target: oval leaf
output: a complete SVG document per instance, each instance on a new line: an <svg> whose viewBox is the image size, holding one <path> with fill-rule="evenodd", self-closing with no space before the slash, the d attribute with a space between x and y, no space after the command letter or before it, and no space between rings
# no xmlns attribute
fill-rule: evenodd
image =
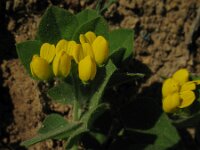
<svg viewBox="0 0 200 150"><path fill-rule="evenodd" d="M78 41L79 41L79 36L80 34L84 34L88 31L92 31L96 33L96 35L101 35L108 39L108 26L105 20L101 17L97 17L97 18L92 19L88 21L84 22L83 23L79 25L75 31L72 37L73 40Z"/></svg>
<svg viewBox="0 0 200 150"><path fill-rule="evenodd" d="M88 21L93 19L97 17L99 17L99 15L95 10L87 9L80 12L81 13L76 14L76 17L79 23L79 25L81 25Z"/></svg>
<svg viewBox="0 0 200 150"><path fill-rule="evenodd" d="M77 21L75 16L72 14L61 8L55 7L56 6L52 6L48 8L43 16L39 26L39 29L37 34L37 38L43 42L48 42L52 44L56 44L59 40L63 39L67 39L70 40L73 33L78 24L78 21Z"/></svg>
<svg viewBox="0 0 200 150"><path fill-rule="evenodd" d="M61 82L61 83L50 89L49 89L48 93L47 93L50 98L55 101L63 104L72 104L75 99L75 96L74 89L73 85L70 84L65 82Z"/></svg>

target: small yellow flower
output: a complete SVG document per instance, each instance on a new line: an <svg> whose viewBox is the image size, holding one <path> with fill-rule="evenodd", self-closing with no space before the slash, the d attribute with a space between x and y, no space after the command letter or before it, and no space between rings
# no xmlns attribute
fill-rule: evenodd
<svg viewBox="0 0 200 150"><path fill-rule="evenodd" d="M95 60L98 65L102 65L107 60L109 52L108 43L106 39L102 36L98 36L94 41L92 44L93 51Z"/></svg>
<svg viewBox="0 0 200 150"><path fill-rule="evenodd" d="M97 35L93 32L89 31L88 32L84 34L80 34L79 39L81 44L83 48L83 53L84 57L83 58L88 55L90 55L93 59L94 57L95 62L100 66L107 60L109 54L109 50L108 41L102 36L95 36Z"/></svg>
<svg viewBox="0 0 200 150"><path fill-rule="evenodd" d="M87 56L79 62L78 66L79 78L85 83L90 80L93 80L96 74L96 64L92 58L89 55Z"/></svg>
<svg viewBox="0 0 200 150"><path fill-rule="evenodd" d="M55 75L56 76L63 77L67 77L70 71L71 65L71 59L69 55L63 50L62 50L57 54L56 55L53 62L53 71Z"/></svg>
<svg viewBox="0 0 200 150"><path fill-rule="evenodd" d="M39 55L34 55L30 64L31 74L32 72L33 77L38 78L40 80L47 80L51 78L52 74L52 70L49 64L48 63L46 59L45 61L45 59L38 56Z"/></svg>
<svg viewBox="0 0 200 150"><path fill-rule="evenodd" d="M45 58L43 59L47 60L48 63L51 63L53 60L56 53L56 49L54 45L53 44L45 43L41 46L40 51L40 57Z"/></svg>
<svg viewBox="0 0 200 150"><path fill-rule="evenodd" d="M184 108L190 106L194 101L196 97L195 96L194 90L196 89L196 85L199 84L199 80L195 81L189 81L189 72L185 69L181 69L179 70L173 74L172 78L170 78L164 81L162 88L163 102L163 110L168 113L172 113L178 109L179 108Z"/></svg>

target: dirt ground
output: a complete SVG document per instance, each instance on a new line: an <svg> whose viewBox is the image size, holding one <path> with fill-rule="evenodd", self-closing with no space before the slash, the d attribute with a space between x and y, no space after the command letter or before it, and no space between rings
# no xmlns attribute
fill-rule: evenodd
<svg viewBox="0 0 200 150"><path fill-rule="evenodd" d="M194 74L200 75L200 0L147 0L120 0L113 3L103 15L110 25L110 29L119 28L125 28L134 29L135 33L134 41L135 67L134 71L146 74L146 80L142 83L139 93L153 97L160 97L160 89L163 78L169 76L180 68L187 68ZM36 135L37 129L41 126L41 122L48 113L57 112L64 114L67 118L70 108L68 107L55 104L50 101L44 101L44 96L40 92L46 90L44 86L31 79L27 74L17 58L15 44L30 39L34 39L38 25L40 21L41 17L45 10L50 5L56 5L75 13L86 8L95 8L96 3L90 0L10 0L0 1L0 53L1 75L0 81L1 85L0 116L0 150L27 150L20 146L20 142ZM48 141L34 145L28 150L62 150L62 142Z"/></svg>

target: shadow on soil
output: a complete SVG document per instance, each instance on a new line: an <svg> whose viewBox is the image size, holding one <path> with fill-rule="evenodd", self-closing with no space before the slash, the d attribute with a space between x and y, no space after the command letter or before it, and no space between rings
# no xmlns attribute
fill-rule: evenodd
<svg viewBox="0 0 200 150"><path fill-rule="evenodd" d="M0 128L0 149L5 150L15 149L16 150L25 150L25 148L21 147L18 142L10 144L9 133L8 129L6 128L14 122L14 119L12 111L13 109L13 105L12 100L9 93L9 89L8 88L3 86L4 82L2 70L0 68L0 93L1 97L0 104L0 121L1 119ZM10 32L7 29L7 24L8 22L6 18L5 3L6 2L2 1L0 3L0 49L0 64L2 64L3 60L7 60L12 59L17 57L16 51L15 48L15 42L14 35Z"/></svg>

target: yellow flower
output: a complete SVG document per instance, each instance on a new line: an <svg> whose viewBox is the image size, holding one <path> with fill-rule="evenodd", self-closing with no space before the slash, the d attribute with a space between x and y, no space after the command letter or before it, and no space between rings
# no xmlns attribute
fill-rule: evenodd
<svg viewBox="0 0 200 150"><path fill-rule="evenodd" d="M91 45L96 38L96 34L94 32L90 31L88 31L88 32L84 34L80 34L79 38L82 45L84 43L90 43Z"/></svg>
<svg viewBox="0 0 200 150"><path fill-rule="evenodd" d="M93 59L94 57L95 62L100 66L107 60L109 54L109 50L108 41L102 36L96 36L94 32L89 31L85 34L80 34L79 38L80 40L80 42L83 48L83 53L84 57L83 58L88 55L90 55Z"/></svg>
<svg viewBox="0 0 200 150"><path fill-rule="evenodd" d="M184 108L190 106L194 101L196 97L195 96L194 90L196 89L196 84L200 83L198 82L200 81L189 81L189 72L185 69L181 69L179 70L173 74L172 78L170 78L164 81L162 88L163 102L163 110L168 113L172 113L178 109L179 108Z"/></svg>
<svg viewBox="0 0 200 150"><path fill-rule="evenodd" d="M38 56L39 55L34 55L30 64L31 74L32 72L33 77L37 78L41 80L46 80L50 79L50 78L52 75L52 70L50 66L47 61L46 59L45 61L45 59Z"/></svg>
<svg viewBox="0 0 200 150"><path fill-rule="evenodd" d="M41 46L40 51L40 57L44 58L48 63L51 63L53 60L56 53L56 49L54 45L53 44L45 43Z"/></svg>
<svg viewBox="0 0 200 150"><path fill-rule="evenodd" d="M108 43L106 39L102 36L99 36L93 41L92 46L95 60L98 65L101 65L107 60L109 52Z"/></svg>
<svg viewBox="0 0 200 150"><path fill-rule="evenodd" d="M90 80L93 80L96 74L96 64L92 58L89 55L87 56L79 62L78 66L79 78L85 83Z"/></svg>
<svg viewBox="0 0 200 150"><path fill-rule="evenodd" d="M56 76L63 77L67 77L70 71L71 65L71 59L69 55L63 50L62 50L57 54L56 55L53 62L53 71L55 75Z"/></svg>

